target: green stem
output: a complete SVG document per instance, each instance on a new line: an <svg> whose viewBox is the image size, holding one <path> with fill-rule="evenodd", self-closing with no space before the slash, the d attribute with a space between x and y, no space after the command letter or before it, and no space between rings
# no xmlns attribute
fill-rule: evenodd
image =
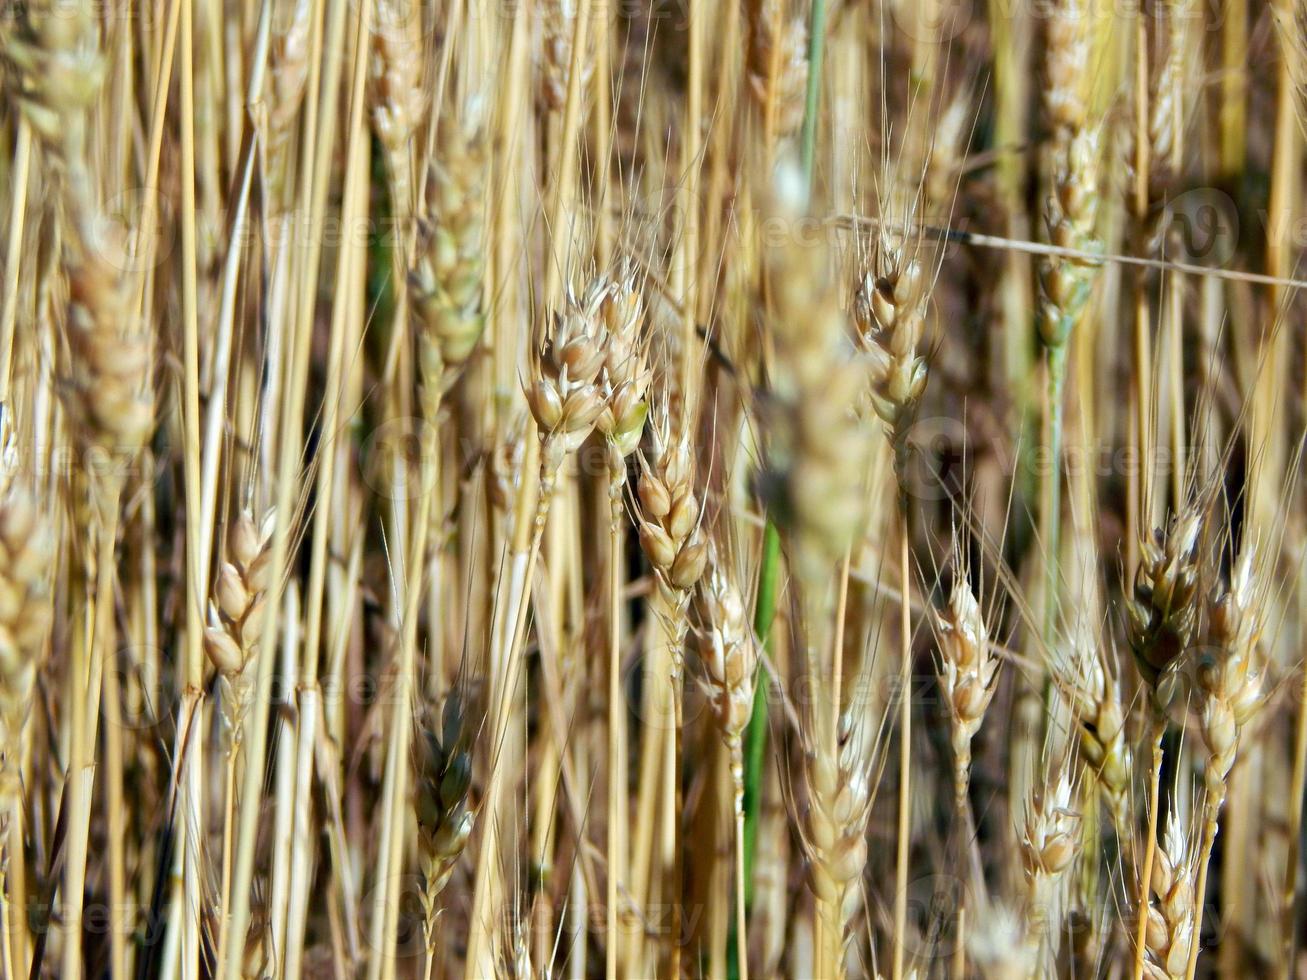
<svg viewBox="0 0 1307 980"><path fill-rule="evenodd" d="M819 111L820 91L825 32L826 10L825 0L814 0L811 12L808 55L809 67L806 90L805 109L801 134L801 155L804 178L810 194L812 188L817 126Z"/></svg>
<svg viewBox="0 0 1307 980"><path fill-rule="evenodd" d="M744 839L743 868L738 871L744 876L744 898L746 909L752 906L754 888L753 875L758 834L764 760L766 745L769 684L764 679L756 685L751 715L745 734L743 781ZM826 0L813 0L809 33L809 65L801 143L801 157L805 184L810 196L813 179L826 15ZM775 523L769 518L765 524L753 627L757 640L771 653L770 633L775 614L780 560L780 538ZM728 963L729 976L738 979L740 963ZM735 943L730 943L728 956L735 957Z"/></svg>
<svg viewBox="0 0 1307 980"><path fill-rule="evenodd" d="M1054 641L1060 581L1061 467L1063 419L1063 401L1067 356L1065 343L1057 346L1048 346L1047 410L1048 414L1048 458L1042 461L1041 473L1044 484L1042 496L1041 531L1045 548L1044 567L1045 571L1044 608L1041 635L1046 655L1050 656ZM1051 669L1043 671L1041 690L1042 704L1049 705L1054 695ZM1051 714L1044 712L1043 737L1047 737L1047 727Z"/></svg>
<svg viewBox="0 0 1307 980"><path fill-rule="evenodd" d="M766 743L768 706L767 699L768 685L764 680L756 685L751 716L745 734L743 790L744 826L744 870L746 905L751 906L753 897L753 869L757 842L763 768ZM769 520L765 528L753 627L759 641L771 652L770 633L775 614L780 553L780 537L775 525Z"/></svg>
<svg viewBox="0 0 1307 980"><path fill-rule="evenodd" d="M1067 357L1066 345L1048 347L1048 411L1049 415L1048 450L1045 472L1046 487L1045 498L1046 503L1044 535L1047 550L1045 562L1046 577L1045 594L1044 638L1046 645L1052 641L1057 608L1059 585L1061 502L1061 464L1063 433L1063 406Z"/></svg>

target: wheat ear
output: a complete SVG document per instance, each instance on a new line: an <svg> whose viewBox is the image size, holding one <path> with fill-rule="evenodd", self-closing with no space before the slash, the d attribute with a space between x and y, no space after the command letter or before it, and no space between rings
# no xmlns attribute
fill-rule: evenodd
<svg viewBox="0 0 1307 980"><path fill-rule="evenodd" d="M1201 511L1196 507L1188 507L1170 521L1166 531L1157 530L1152 537L1142 542L1140 563L1136 570L1131 595L1127 603L1127 635L1142 677L1152 690L1157 693L1165 672L1175 664L1192 639L1197 624L1199 566L1197 550L1201 526Z"/></svg>
<svg viewBox="0 0 1307 980"><path fill-rule="evenodd" d="M49 524L29 486L18 478L12 476L0 496L0 897L4 905L0 930L5 938L3 963L10 976L15 974L14 937L26 934L15 916L27 914L21 903L14 903L8 880L12 854L19 853L18 873L22 875L22 850L24 846L22 769L28 746L27 720L33 704L36 682L48 656L46 640L52 619L51 584L55 542Z"/></svg>
<svg viewBox="0 0 1307 980"><path fill-rule="evenodd" d="M524 383L526 400L537 426L539 459L534 494L524 486L516 491L513 539L504 572L504 590L495 602L496 624L488 715L491 746L502 747L509 726L513 692L519 680L529 601L529 588L560 469L568 454L579 448L591 434L606 404L601 385L607 338L602 308L613 286L605 276L594 277L580 297L569 291L561 311L551 311L539 345L532 347ZM498 828L495 820L500 806L502 768L497 757L492 757L485 793L490 813L478 858L467 969L470 977L491 963L488 942L494 925L491 904L498 858Z"/></svg>
<svg viewBox="0 0 1307 980"><path fill-rule="evenodd" d="M420 41L419 8L393 0L378 0L372 39L373 45L369 67L372 107L372 124L383 152L393 191L395 211L401 229L407 229L413 206L413 187L412 138L421 120L426 101L423 86L422 46Z"/></svg>
<svg viewBox="0 0 1307 980"><path fill-rule="evenodd" d="M990 645L989 633L978 601L963 572L959 570L959 578L951 591L947 606L933 611L939 644L939 682L949 714L952 747L954 755L954 798L959 814L965 811L971 764L971 742L978 731L994 693L999 663Z"/></svg>
<svg viewBox="0 0 1307 980"><path fill-rule="evenodd" d="M1027 941L1026 926L1019 912L1009 906L990 903L978 909L975 925L968 933L967 950L971 961L985 980L1027 980L1036 975L1037 953Z"/></svg>
<svg viewBox="0 0 1307 980"><path fill-rule="evenodd" d="M900 589L900 732L898 832L892 973L894 980L902 978L906 939L907 894L910 839L912 705L912 652L910 552L911 516L906 470L910 455L908 435L927 383L928 366L922 349L930 291L921 263L903 241L887 233L877 236L871 257L855 292L852 307L859 343L870 359L871 405L883 424L890 443L898 491Z"/></svg>
<svg viewBox="0 0 1307 980"><path fill-rule="evenodd" d="M862 707L840 715L836 751L832 754L823 747L810 747L806 752L805 780L808 803L800 831L809 863L809 882L818 900L825 942L819 950L818 976L844 977L844 952L851 923L850 890L863 874L867 858L866 828L872 800L873 756L875 747L872 726Z"/></svg>
<svg viewBox="0 0 1307 980"><path fill-rule="evenodd" d="M1143 976L1148 896L1154 865L1166 707L1173 693L1174 668L1191 639L1196 625L1199 568L1197 549L1201 526L1201 510L1191 505L1172 518L1165 533L1159 530L1141 543L1141 561L1136 569L1131 595L1126 599L1127 637L1149 699L1146 726L1151 752L1149 775L1148 822L1137 907L1140 911L1137 928L1134 973L1135 980Z"/></svg>
<svg viewBox="0 0 1307 980"><path fill-rule="evenodd" d="M747 11L746 73L749 93L762 116L764 127L764 145L771 148L777 140L793 136L803 122L808 71L808 32L802 17L787 16L784 0L749 0Z"/></svg>
<svg viewBox="0 0 1307 980"><path fill-rule="evenodd" d="M1050 944L1052 957L1056 959L1058 928L1062 914L1063 899L1060 886L1065 873L1075 859L1080 847L1081 815L1072 807L1075 796L1069 774L1064 771L1044 788L1036 790L1026 807L1021 842L1021 852L1026 885L1028 941L1035 957L1046 942Z"/></svg>
<svg viewBox="0 0 1307 980"><path fill-rule="evenodd" d="M682 878L680 833L682 801L680 764L683 715L683 649L688 628L687 606L706 568L709 544L701 528L701 510L695 487L694 459L686 431L673 427L671 411L666 401L656 403L653 421L649 426L650 444L648 453L642 456L641 474L637 483L635 520L641 547L653 569L659 599L668 622L670 702L672 706L672 726L666 737L665 806L672 808L665 816L672 827L672 864L669 888L673 897L671 939L674 946L680 943Z"/></svg>
<svg viewBox="0 0 1307 980"><path fill-rule="evenodd" d="M1128 841L1131 833L1129 796L1131 788L1132 753L1125 734L1125 713L1116 666L1108 648L1093 634L1085 618L1079 616L1072 626L1065 655L1057 673L1062 677L1075 722L1081 757L1094 778L1113 821L1115 830L1122 841Z"/></svg>
<svg viewBox="0 0 1307 980"><path fill-rule="evenodd" d="M748 978L748 952L744 882L743 733L751 715L758 665L757 648L747 620L743 598L728 568L729 558L720 548L711 548L706 577L700 582L698 591L700 615L703 625L700 633L699 654L705 669L709 701L717 727L721 733L729 755L732 782L736 868L735 880L736 930L740 976L744 980Z"/></svg>
<svg viewBox="0 0 1307 980"><path fill-rule="evenodd" d="M1190 953L1197 910L1194 898L1194 877L1196 861L1193 838L1180 814L1172 810L1164 838L1157 849L1150 882L1151 893L1156 896L1156 902L1149 905L1145 914L1145 976L1150 980L1181 980L1185 975Z"/></svg>
<svg viewBox="0 0 1307 980"><path fill-rule="evenodd" d="M615 276L600 307L605 336L604 364L600 375L600 392L604 405L594 425L605 441L608 478L609 524L609 575L608 700L609 704L608 747L610 772L608 810L608 865L609 945L617 945L615 925L618 894L627 870L623 809L628 789L625 783L626 768L621 755L624 704L620 683L621 649L621 545L625 516L622 496L627 476L627 459L638 446L648 413L646 397L651 377L644 355L644 306L631 267L626 266Z"/></svg>
<svg viewBox="0 0 1307 980"><path fill-rule="evenodd" d="M486 327L483 303L484 273L485 177L489 159L485 135L478 125L468 123L480 111L471 106L439 128L436 159L429 170L425 196L427 212L419 218L412 268L408 274L408 287L414 321L422 414L428 424L436 425L441 399L475 349Z"/></svg>
<svg viewBox="0 0 1307 980"><path fill-rule="evenodd" d="M263 638L265 602L271 574L271 538L275 525L275 513L268 509L258 521L249 508L242 510L229 527L227 535L227 558L221 565L213 582L203 649L219 675L222 694L221 701L225 731L225 765L222 867L219 901L224 912L229 908L231 883L232 838L236 801L237 772L245 718L254 696L253 664ZM222 916L217 947L224 953L229 939L226 914Z"/></svg>
<svg viewBox="0 0 1307 980"><path fill-rule="evenodd" d="M884 424L893 449L896 472L902 485L908 452L907 435L927 382L928 369L922 348L929 295L926 274L917 258L909 253L901 243L886 235L878 238L873 254L855 292L852 309L861 345L871 359L872 406Z"/></svg>
<svg viewBox="0 0 1307 980"><path fill-rule="evenodd" d="M579 71L579 83L582 91L587 90L594 70L594 57L588 46L574 55L573 44L580 4L586 0L546 0L541 5L541 42L539 63L540 91L545 107L550 111L559 112L565 109L571 69L574 63Z"/></svg>
<svg viewBox="0 0 1307 980"><path fill-rule="evenodd" d="M426 956L425 977L430 977L434 959L439 897L453 873L470 837L475 819L470 799L472 757L471 750L475 727L470 722L462 694L456 689L447 695L441 715L439 729L420 721L421 737L417 753L418 768L415 777L415 793Z"/></svg>
<svg viewBox="0 0 1307 980"><path fill-rule="evenodd" d="M1262 703L1259 651L1264 615L1261 605L1262 592L1255 571L1256 549L1249 543L1237 559L1228 582L1211 597L1208 613L1209 643L1195 673L1202 696L1200 730L1207 748L1201 844L1198 858L1195 909L1203 909L1210 858L1218 828L1220 812L1226 796L1229 775L1236 758L1242 729ZM1194 977L1199 949L1201 915L1195 917L1194 933L1190 941L1185 976L1189 980Z"/></svg>
<svg viewBox="0 0 1307 980"><path fill-rule="evenodd" d="M303 102L309 74L309 52L313 5L309 0L294 0L288 25L272 39L269 53L270 69L269 78L270 88L267 121L269 198L275 208L285 207L289 185L289 171L295 121Z"/></svg>

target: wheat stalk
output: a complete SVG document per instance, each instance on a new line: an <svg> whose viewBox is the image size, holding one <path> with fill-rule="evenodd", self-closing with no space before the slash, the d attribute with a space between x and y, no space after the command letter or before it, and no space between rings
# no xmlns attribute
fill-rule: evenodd
<svg viewBox="0 0 1307 980"><path fill-rule="evenodd" d="M1198 858L1194 906L1201 911L1205 897L1208 869L1230 774L1238 752L1241 731L1263 701L1259 652L1264 619L1261 603L1263 593L1255 571L1256 548L1248 543L1236 560L1228 582L1209 599L1209 651L1199 660L1196 676L1203 697L1199 727L1207 747L1201 841ZM1195 921L1185 974L1187 980L1194 977L1199 949L1200 915Z"/></svg>
<svg viewBox="0 0 1307 980"><path fill-rule="evenodd" d="M684 642L689 628L688 606L708 563L709 543L701 527L701 509L695 486L694 459L686 432L673 426L671 410L665 402L656 405L649 429L649 451L641 456L641 473L637 483L635 522L641 548L653 568L663 615L668 624L669 687L672 710L671 727L665 738L666 784L671 787L664 805L672 809L665 815L672 826L673 865L669 884L674 896L681 895L680 844L681 780L680 766L683 707ZM673 922L670 931L672 942L678 944L681 936L681 903L674 902Z"/></svg>
<svg viewBox="0 0 1307 980"><path fill-rule="evenodd" d="M11 433L0 488L0 907L0 973L319 976L763 976L1185 976L1293 972L1307 711L1271 711L1273 679L1292 681L1305 621L1293 269L1305 64L1300 0L1271 0L1267 31L1240 0L1204 32L1193 0L1107 17L1083 0L988 11L983 23L937 0L870 5L784 0L629 10L592 0L507 4L163 2L144 12L79 0L31 0L0 18L5 241L0 304L0 433ZM891 728L897 746L894 800L881 795ZM1283 880L1268 894L1245 869L1268 866ZM1216 902L1224 929L1203 933L1201 907ZM929 881L940 886L918 922L912 904ZM1116 652L1127 644L1139 674L1123 677ZM971 97L992 77L992 111Z"/></svg>
<svg viewBox="0 0 1307 980"><path fill-rule="evenodd" d="M890 444L898 491L900 535L901 628L899 806L892 977L897 980L903 976L910 835L912 696L909 540L912 529L906 469L910 458L909 432L927 384L928 368L922 349L930 291L921 263L905 241L889 233L879 233L853 299L853 315L859 343L870 359L870 389L872 408L884 426Z"/></svg>
<svg viewBox="0 0 1307 980"><path fill-rule="evenodd" d="M226 758L222 877L219 895L220 906L225 912L230 902L233 821L235 812L238 758L243 737L245 718L255 694L251 668L263 636L263 619L270 576L270 544L276 517L270 509L257 522L251 509L245 508L229 525L227 536L227 559L219 567L208 608L208 622L204 634L204 651L221 678L223 719L226 730ZM225 915L217 944L222 952L229 940Z"/></svg>
<svg viewBox="0 0 1307 980"><path fill-rule="evenodd" d="M735 875L736 935L740 976L746 980L749 974L744 879L744 781L743 734L751 716L758 665L757 647L747 622L743 598L730 573L728 556L717 547L709 550L707 573L698 587L698 602L702 626L699 638L699 657L705 669L709 703L729 756L733 799L736 871Z"/></svg>
<svg viewBox="0 0 1307 980"><path fill-rule="evenodd" d="M1102 250L1096 235L1101 123L1090 119L1087 85L1093 36L1090 5L1079 0L1067 0L1055 6L1046 28L1048 49L1045 64L1044 112L1052 132L1046 153L1049 187L1042 213L1050 244L1091 254ZM1047 353L1047 443L1050 455L1046 465L1041 527L1045 554L1044 642L1051 642L1055 626L1059 583L1064 393L1069 338L1088 308L1097 269L1085 261L1044 261L1039 268L1040 305L1038 312L1038 331Z"/></svg>
<svg viewBox="0 0 1307 980"><path fill-rule="evenodd" d="M1151 747L1148 827L1137 908L1146 909L1156 838L1165 711L1174 691L1175 669L1195 630L1197 617L1198 575L1197 547L1201 526L1201 512L1192 505L1172 518L1164 534L1159 528L1141 547L1142 557L1135 573L1132 594L1127 601L1127 635L1139 673L1147 687L1149 698L1147 730ZM1139 980L1143 969L1145 917L1141 911L1136 940L1135 979Z"/></svg>
<svg viewBox="0 0 1307 980"><path fill-rule="evenodd" d="M627 458L638 448L649 409L645 396L651 379L644 355L644 302L636 286L632 269L628 265L617 273L599 310L604 322L604 359L599 389L604 405L594 425L605 441L608 475L610 565L609 600L609 715L608 748L611 771L608 816L608 922L610 947L616 947L615 930L619 891L626 873L623 805L626 795L625 766L620 763L623 701L620 684L621 647L620 638L620 616L621 544L625 515L622 494L627 475Z"/></svg>

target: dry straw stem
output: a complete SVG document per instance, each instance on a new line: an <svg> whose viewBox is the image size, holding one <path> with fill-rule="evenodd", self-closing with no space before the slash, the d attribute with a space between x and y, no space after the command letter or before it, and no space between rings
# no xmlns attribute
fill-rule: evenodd
<svg viewBox="0 0 1307 980"><path fill-rule="evenodd" d="M317 846L313 792L318 730L323 721L321 672L324 595L328 568L327 541L336 512L337 482L346 353L362 330L362 310L349 300L357 289L365 251L360 236L350 236L334 254L334 277L328 322L320 458L313 486L315 509L308 558L303 649L296 670L296 710L293 763L289 741L281 743L287 754L279 761L278 802L282 812L292 813L284 928L279 915L272 943L282 957L282 968L289 976L299 973L305 950L304 912L311 900L311 873ZM341 123L345 134L341 218L344 227L358 227L366 212L366 120L367 44L371 8L357 8L357 33L347 76L348 111ZM395 687L397 701L388 748L403 759L409 740L410 714L406 692L411 688L412 598L421 580L421 561L406 553L402 565L405 611ZM402 848L395 846L390 832L397 812L403 812L407 766L398 763L388 768L400 778L384 781L379 865L387 882L392 881ZM274 905L280 906L277 886L286 852L278 848L274 862ZM425 495L414 523L421 525L429 495ZM411 549L416 552L423 533L415 530ZM305 296L305 310L312 313L313 297ZM386 960L384 952L373 963ZM423 451L424 464L431 454Z"/></svg>
<svg viewBox="0 0 1307 980"><path fill-rule="evenodd" d="M593 391L582 400L569 397L579 393L571 382L554 372L558 365L531 351L527 399L541 433L538 489L529 482L535 479L536 443L528 443L526 480L517 500L510 561L504 568L509 591L503 602L495 601L496 621L506 624L501 647L491 659L501 677L495 675L490 714L493 745L501 745L509 723L509 700L518 680L527 609L527 593L553 491L553 482L563 455L552 425L540 425L541 417L555 420L567 437L585 436L595 420L581 417L603 409ZM577 162L577 136L580 129L583 64L588 50L591 0L581 0L573 31L561 130L550 146L558 152L551 160L553 181L546 215L554 259L545 261L543 299L546 316L553 316L560 300L561 264L570 257L570 237L564 229L573 192ZM473 918L467 961L470 971L485 970L489 962L487 945L498 863L499 766L492 766L486 793L491 815L480 854L473 898ZM508 91L519 95L530 7L522 6L514 16L510 51L511 81ZM501 114L501 130L508 135L510 160L517 150L513 131L506 123L516 120L521 98L509 101L510 108ZM508 263L508 225L502 207L497 228L496 258ZM587 362L586 373L594 373ZM582 355L581 346L572 351Z"/></svg>
<svg viewBox="0 0 1307 980"><path fill-rule="evenodd" d="M1126 634L1148 698L1146 730L1151 752L1149 774L1148 823L1137 908L1146 909L1156 846L1156 834L1160 803L1160 782L1165 711L1174 694L1176 671L1196 629L1199 580L1198 544L1201 531L1201 510L1193 504L1172 517L1164 534L1159 528L1143 542L1130 596L1126 600ZM1145 968L1145 917L1141 915L1137 926L1134 977L1139 980Z"/></svg>
<svg viewBox="0 0 1307 980"><path fill-rule="evenodd" d="M526 400L536 424L539 441L538 489L534 495L519 491L512 552L505 568L507 590L496 603L496 622L500 624L502 648L491 658L494 680L491 697L490 728L494 756L485 795L493 809L479 858L467 968L472 976L488 962L491 922L489 906L499 842L496 818L501 770L498 757L510 726L511 699L519 678L528 607L528 591L563 461L587 440L608 404L601 386L608 337L606 308L614 299L614 285L605 275L594 276L579 298L569 289L562 311L553 312L540 344L529 352L528 375L523 379ZM610 924L616 910L609 907Z"/></svg>
<svg viewBox="0 0 1307 980"><path fill-rule="evenodd" d="M763 271L766 290L765 321L776 355L769 366L767 399L763 408L764 485L770 516L785 534L791 566L797 578L805 628L801 661L812 703L803 729L810 749L823 764L833 765L839 742L842 660L841 643L832 639L839 628L830 582L836 563L850 553L864 527L867 503L865 489L873 437L858 411L865 402L869 364L852 343L848 318L843 310L830 251L789 237L765 252ZM814 880L819 902L817 953L822 969L839 970L844 932L842 917L844 849L837 855L831 849L840 846L828 824L819 820L811 845L825 870ZM805 198L794 175L782 168L776 187L775 213L791 227L799 227ZM839 787L833 772L819 778L817 812L833 816ZM826 873L833 871L839 884L832 884Z"/></svg>
<svg viewBox="0 0 1307 980"><path fill-rule="evenodd" d="M87 3L66 9L42 8L23 22L22 36L5 47L9 58L17 60L28 96L22 105L32 125L62 170L62 188L71 236L65 244L64 266L70 290L66 324L67 361L61 364L63 400L73 422L73 438L78 451L74 510L83 543L83 611L89 628L78 638L67 674L66 854L63 878L65 907L62 970L69 977L81 976L82 928L102 681L114 634L115 556L119 501L129 467L153 429L152 342L148 326L133 310L125 277L110 263L116 236L102 230L86 140L88 110L98 95L103 73L93 9ZM123 875L111 873L111 902L121 904ZM121 932L112 930L113 961L122 964ZM122 868L115 834L113 868ZM110 744L121 745L114 731Z"/></svg>
<svg viewBox="0 0 1307 980"><path fill-rule="evenodd" d="M227 536L227 559L223 561L213 582L203 649L221 678L223 719L226 727L226 765L222 852L223 858L219 898L221 909L229 908L231 882L232 839L239 750L243 740L245 719L254 695L253 666L262 640L267 591L271 574L271 538L275 525L275 513L269 509L258 522L247 507L231 522ZM219 929L219 948L223 948L229 937L225 918Z"/></svg>
<svg viewBox="0 0 1307 980"><path fill-rule="evenodd" d="M918 242L900 238L882 225L873 242L873 250L853 298L853 315L859 344L868 357L871 406L882 422L890 443L898 492L900 575L902 598L900 605L900 722L899 795L892 972L894 980L902 977L906 938L908 871L911 829L912 655L909 498L905 482L910 450L908 435L927 382L928 366L921 350L931 289L914 250Z"/></svg>
<svg viewBox="0 0 1307 980"><path fill-rule="evenodd" d="M272 567L286 569L294 548L295 500L299 490L305 401L307 397L317 278L320 264L327 210L329 174L337 127L337 100L340 95L347 8L344 4L328 9L324 31L312 31L314 42L309 79L321 82L320 91L308 90L303 144L296 205L308 212L307 231L295 249L282 249L277 268L285 277L270 301L274 322L289 322L281 352L281 331L272 332L279 340L264 353L270 371L277 375L286 401L268 416L267 424L276 428L261 434L268 446L266 459L275 467L276 522L271 544ZM251 915L250 900L254 879L274 663L282 603L293 605L299 593L289 587L283 596L278 579L273 580L256 669L256 694L246 726L247 761L242 782L233 869L230 941L219 954L222 975L231 980L239 976ZM371 5L356 6L358 36L366 37ZM359 126L350 128L348 141L358 140ZM297 278L290 277L292 250Z"/></svg>
<svg viewBox="0 0 1307 980"><path fill-rule="evenodd" d="M603 407L594 424L606 445L609 507L609 620L608 695L609 709L608 746L610 772L608 807L608 972L615 973L617 956L616 921L619 889L628 891L624 809L628 790L625 766L622 761L625 702L621 690L621 543L625 514L621 492L626 482L627 458L639 445L648 411L646 396L651 376L644 357L644 307L630 265L619 270L600 309L604 322L604 357L599 386Z"/></svg>
<svg viewBox="0 0 1307 980"><path fill-rule="evenodd" d="M709 704L728 751L732 784L735 850L735 927L740 977L746 980L749 974L746 908L745 902L743 734L751 716L759 661L756 643L748 622L743 597L733 580L729 567L729 553L718 547L710 550L707 576L698 584L699 610L702 625L699 636L699 654L705 670Z"/></svg>
<svg viewBox="0 0 1307 980"><path fill-rule="evenodd" d="M674 427L670 405L665 400L655 403L647 453L640 454L641 470L636 489L635 523L642 549L653 570L662 615L666 617L668 676L672 722L664 740L664 818L670 827L672 854L669 885L672 895L680 895L682 783L681 778L684 647L689 624L688 605L708 563L709 543L701 527L702 513L695 486L695 460L686 430ZM679 903L674 905L671 941L679 942L681 932L681 913Z"/></svg>
<svg viewBox="0 0 1307 980"><path fill-rule="evenodd" d="M1291 217L1301 155L1300 44L1251 27L1255 6L1236 0L1215 34L1179 25L1192 0L1143 11L1137 87L1121 77L1133 42L1079 0L991 11L951 38L915 34L947 6L783 0L681 5L686 18L585 0L509 4L166 0L144 21L83 0L35 0L0 19L7 251L0 314L1 431L15 431L41 536L16 537L0 492L0 783L6 820L0 974L132 973L156 961L164 974L442 976L707 974L717 978L856 974L1038 977L1060 972L1165 975L1195 966L1196 927L1219 820L1223 930L1202 973L1293 967L1295 860L1274 896L1240 873L1294 849L1306 749L1282 759L1294 712L1247 716L1276 673L1293 673L1306 593L1265 583L1300 566L1301 494L1275 495L1301 434L1280 318L1293 291ZM1014 447L1051 441L1027 424L1045 412L1050 351L1074 348L1078 374L1066 388L1068 509L1014 488L1010 503L1069 534L1052 636L1039 635L1054 538L1001 516ZM1193 180L1269 198L1265 235L1220 236L1221 266L1143 253L1162 216L1206 219L1210 195L1178 196ZM1201 440L1212 493L1150 492L1134 463L1205 413L1181 383L1195 370L1212 387L1213 436ZM742 920L731 781L750 684L759 736L777 694L790 774L746 734L743 814L759 856L752 908ZM917 927L908 900L924 881L980 883L975 866L998 873L1010 915L979 892ZM866 710L862 680L914 682L913 616L927 616L935 712L920 715L908 682ZM912 603L912 563L946 565L960 499L975 566ZM1122 206L1109 173L1135 95L1141 193ZM987 730L1009 703L1003 661L1049 679L1047 703L1023 696L1011 738ZM767 218L775 171L794 148L803 164L787 242ZM1051 802L1024 825L1031 773L1052 802L1066 771L1084 845L1063 871L1069 818ZM1177 789L1160 791L1160 714L1191 725L1173 760ZM894 727L898 799L878 799L884 744L861 748L868 715L878 740ZM971 73L996 79L993 124L968 133ZM1155 840L1196 778L1190 841ZM1202 281L1200 330L1178 329L1192 302L1173 276ZM895 486L919 446L943 464L906 470L944 484ZM1183 94L1208 63L1220 63L1211 101ZM688 655L700 714L677 724ZM468 717L448 727L436 709L452 685ZM1297 0L1274 0L1270 14L1297 34ZM995 819L947 818L973 796ZM1144 679L1117 676L1126 641ZM1028 900L1031 887L1055 893L1054 916ZM1139 405L1115 405L1113 383L1140 391ZM1260 350L1279 380L1253 387ZM447 652L463 647L476 668L455 674ZM148 907L160 942L134 942ZM93 909L132 910L98 930ZM1152 309L1164 311L1155 372ZM742 618L758 580L753 634ZM940 227L947 212L982 231ZM811 248L810 230L846 238ZM763 648L779 595L781 628Z"/></svg>
<svg viewBox="0 0 1307 980"><path fill-rule="evenodd" d="M1272 5L1270 12L1278 32L1281 46L1285 53L1282 66L1292 84L1293 95L1296 101L1296 120L1301 134L1307 130L1307 5L1300 0L1282 0Z"/></svg>

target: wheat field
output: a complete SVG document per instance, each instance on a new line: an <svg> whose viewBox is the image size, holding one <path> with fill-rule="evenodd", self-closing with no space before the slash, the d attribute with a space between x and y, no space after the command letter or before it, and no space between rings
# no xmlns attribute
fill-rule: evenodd
<svg viewBox="0 0 1307 980"><path fill-rule="evenodd" d="M862 978L877 979L1307 977L1303 802L1307 773L1307 337L1303 329L1307 4L1293 0L9 0L0 9L0 966L7 978Z"/></svg>

